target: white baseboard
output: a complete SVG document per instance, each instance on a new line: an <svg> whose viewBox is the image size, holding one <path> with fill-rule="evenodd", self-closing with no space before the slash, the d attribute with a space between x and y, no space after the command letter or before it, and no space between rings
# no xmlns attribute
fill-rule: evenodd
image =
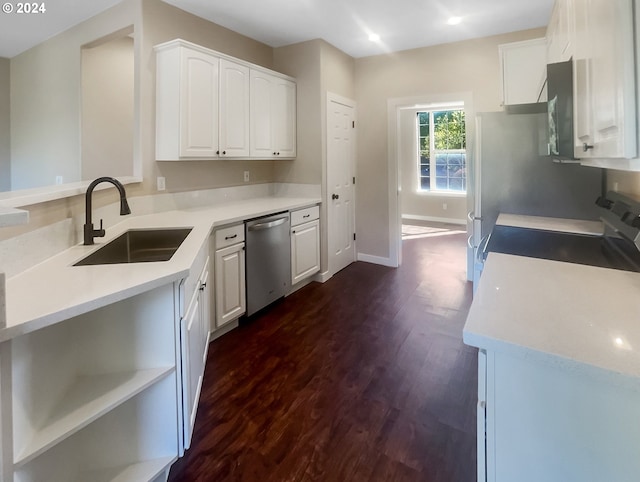
<svg viewBox="0 0 640 482"><path fill-rule="evenodd" d="M329 280L332 276L329 271L327 271L316 274L313 280L317 282L324 283Z"/></svg>
<svg viewBox="0 0 640 482"><path fill-rule="evenodd" d="M397 268L398 266L392 262L390 258L379 257L362 253L357 253L357 260L360 261L376 264L389 267Z"/></svg>
<svg viewBox="0 0 640 482"><path fill-rule="evenodd" d="M402 214L402 220L414 220L430 222L438 222L451 224L462 225L466 225L467 222L466 219L444 218L439 217L425 216L418 215Z"/></svg>

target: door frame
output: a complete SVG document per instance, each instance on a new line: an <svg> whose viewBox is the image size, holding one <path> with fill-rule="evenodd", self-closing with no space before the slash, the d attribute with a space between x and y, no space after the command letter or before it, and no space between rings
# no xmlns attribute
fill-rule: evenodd
<svg viewBox="0 0 640 482"><path fill-rule="evenodd" d="M327 271L322 274L322 277L325 281L331 277L337 272L333 263L330 255L332 243L330 226L329 222L330 198L329 179L328 175L329 167L328 145L329 141L329 124L330 118L328 114L332 102L344 105L353 109L353 119L356 126L353 130L352 157L351 171L353 176L357 177L356 167L357 139L356 131L357 125L357 106L355 101L346 97L327 91L324 116L325 120L323 127L324 129L324 151L323 176L324 180L323 185L324 191L322 194L326 208L326 222L324 223L326 236L326 248L322 251L327 254ZM357 232L355 207L356 201L356 189L354 183L353 187L352 208L352 219L354 232ZM357 261L357 241L354 239L354 261Z"/></svg>
<svg viewBox="0 0 640 482"><path fill-rule="evenodd" d="M473 172L474 155L473 157L473 144L475 136L475 123L468 121L475 119L472 91L441 94L426 94L417 96L398 98L391 98L387 100L388 136L388 204L389 228L389 266L398 267L402 264L402 232L400 169L399 159L401 154L399 141L400 135L400 113L402 109L423 107L429 108L436 104L445 104L455 102L464 102L467 132L467 166L468 172ZM473 188L467 176L467 203L469 212L473 210ZM471 230L468 225L467 230Z"/></svg>

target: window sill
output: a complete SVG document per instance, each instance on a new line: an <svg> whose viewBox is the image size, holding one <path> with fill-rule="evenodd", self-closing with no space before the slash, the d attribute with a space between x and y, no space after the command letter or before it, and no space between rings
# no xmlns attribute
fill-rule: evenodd
<svg viewBox="0 0 640 482"><path fill-rule="evenodd" d="M418 189L415 193L422 196L437 197L463 198L467 198L467 192L438 191L424 190Z"/></svg>

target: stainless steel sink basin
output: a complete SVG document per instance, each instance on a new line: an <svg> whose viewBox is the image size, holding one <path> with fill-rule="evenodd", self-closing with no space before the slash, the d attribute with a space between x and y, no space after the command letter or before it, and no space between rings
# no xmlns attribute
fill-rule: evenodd
<svg viewBox="0 0 640 482"><path fill-rule="evenodd" d="M73 265L77 266L147 262L166 261L170 259L193 228L169 228L167 229L140 229L127 231L93 253Z"/></svg>

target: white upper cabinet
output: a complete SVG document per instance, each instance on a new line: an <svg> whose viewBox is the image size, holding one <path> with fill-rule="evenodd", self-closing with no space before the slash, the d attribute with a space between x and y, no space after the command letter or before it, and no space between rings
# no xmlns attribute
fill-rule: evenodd
<svg viewBox="0 0 640 482"><path fill-rule="evenodd" d="M217 158L218 142L219 59L209 54L183 47L168 50L160 51L157 57L156 108L156 160L174 160L182 158Z"/></svg>
<svg viewBox="0 0 640 482"><path fill-rule="evenodd" d="M178 39L156 46L156 160L163 161L232 158L242 159L259 158L296 158L296 84L294 79L232 57Z"/></svg>
<svg viewBox="0 0 640 482"><path fill-rule="evenodd" d="M247 66L225 59L220 59L220 140L219 153L220 157L248 157L250 152L249 141L250 95L250 70Z"/></svg>
<svg viewBox="0 0 640 482"><path fill-rule="evenodd" d="M635 52L633 38L633 12L631 0L583 0L574 4L575 26L574 77L575 157L583 159L602 159L631 158L637 156L635 73Z"/></svg>
<svg viewBox="0 0 640 482"><path fill-rule="evenodd" d="M574 36L574 25L575 19L573 13L573 8L574 0L557 0L555 4L547 30L546 38L547 42L547 63L554 63L566 61L570 59L572 55L572 48Z"/></svg>
<svg viewBox="0 0 640 482"><path fill-rule="evenodd" d="M503 105L514 105L534 103L546 101L546 94L544 90L546 77L547 51L546 39L542 38L499 45L499 51L501 67L502 101Z"/></svg>
<svg viewBox="0 0 640 482"><path fill-rule="evenodd" d="M251 157L274 158L292 158L296 156L296 84L290 80L261 71L252 69L251 74Z"/></svg>

